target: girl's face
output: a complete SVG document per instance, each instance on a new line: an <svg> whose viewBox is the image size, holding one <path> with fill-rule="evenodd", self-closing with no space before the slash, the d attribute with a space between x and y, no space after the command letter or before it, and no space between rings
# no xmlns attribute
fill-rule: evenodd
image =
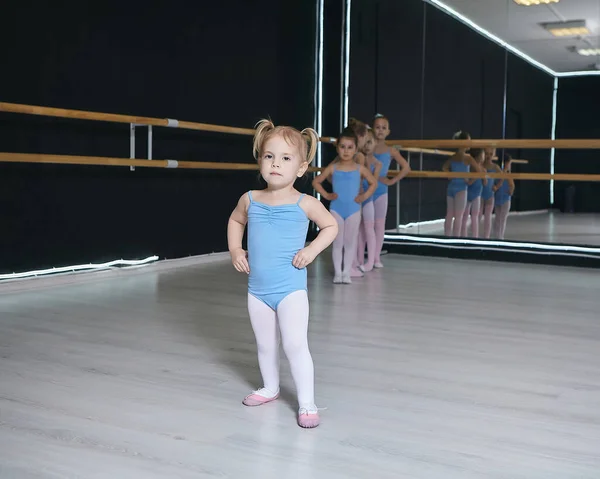
<svg viewBox="0 0 600 479"><path fill-rule="evenodd" d="M496 150L495 148L487 147L489 148L485 148L484 153L485 151L485 160L488 161L492 161L496 154Z"/></svg>
<svg viewBox="0 0 600 479"><path fill-rule="evenodd" d="M340 160L345 161L352 161L357 151L357 146L354 140L355 139L342 137L339 141L336 148Z"/></svg>
<svg viewBox="0 0 600 479"><path fill-rule="evenodd" d="M374 135L371 133L367 133L365 142L362 150L365 155L371 155L374 151L376 144Z"/></svg>
<svg viewBox="0 0 600 479"><path fill-rule="evenodd" d="M380 141L385 140L390 133L389 124L387 120L383 118L380 118L375 120L373 127L374 134L376 139Z"/></svg>
<svg viewBox="0 0 600 479"><path fill-rule="evenodd" d="M267 140L264 144L260 159L260 173L269 186L278 189L292 185L298 177L301 177L306 171L308 167L308 162L301 157L297 147L289 143L280 135L275 135Z"/></svg>

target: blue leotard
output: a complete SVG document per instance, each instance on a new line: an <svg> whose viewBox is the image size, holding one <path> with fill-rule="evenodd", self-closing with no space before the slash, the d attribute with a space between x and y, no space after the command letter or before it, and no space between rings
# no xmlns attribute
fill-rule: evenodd
<svg viewBox="0 0 600 479"><path fill-rule="evenodd" d="M297 252L304 248L309 224L309 220L304 211L299 205L304 193L300 198L297 203L273 206L253 201L251 192L248 192L250 203L248 210L248 259L250 270L248 285L248 292L276 311L279 304L287 296L293 292L300 290L307 290L307 268L299 269L293 266L292 262Z"/></svg>
<svg viewBox="0 0 600 479"><path fill-rule="evenodd" d="M495 180L491 178L488 178L487 185L483 185L482 194L482 199L483 201L487 201L493 197L494 193L492 189L495 183ZM492 168L487 170L488 173L496 173L496 169Z"/></svg>
<svg viewBox="0 0 600 479"><path fill-rule="evenodd" d="M378 154L373 155L382 163L382 167L379 174L380 177L386 177L391 164L392 157L390 151L384 153ZM372 196L373 200L377 200L379 197L384 195L388 193L388 186L380 182L378 177L376 178L377 182L377 188L375 192Z"/></svg>
<svg viewBox="0 0 600 479"><path fill-rule="evenodd" d="M480 179L476 179L471 185L468 185L467 194L467 201L470 202L474 201L477 198L482 196L483 182L484 181Z"/></svg>
<svg viewBox="0 0 600 479"><path fill-rule="evenodd" d="M497 206L501 206L511 199L511 196L509 192L510 186L509 181L505 179L500 187L495 194L495 203Z"/></svg>
<svg viewBox="0 0 600 479"><path fill-rule="evenodd" d="M360 204L354 200L360 194L361 176L360 168L358 165L355 170L347 171L341 171L336 169L334 164L331 181L334 193L339 196L330 203L330 210L335 212L344 220L360 210Z"/></svg>
<svg viewBox="0 0 600 479"><path fill-rule="evenodd" d="M459 192L467 190L468 186L464 178L452 178L449 182L447 190L447 196L453 197ZM450 161L450 172L459 172L464 173L470 171L470 165L466 164L461 161Z"/></svg>

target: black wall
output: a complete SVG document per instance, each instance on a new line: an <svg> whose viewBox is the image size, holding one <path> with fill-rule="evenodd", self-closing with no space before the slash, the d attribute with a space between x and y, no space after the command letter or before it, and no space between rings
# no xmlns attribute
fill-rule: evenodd
<svg viewBox="0 0 600 479"><path fill-rule="evenodd" d="M313 125L315 3L271 0L235 0L227 2L95 2L9 3L3 6L0 42L5 45L0 83L1 101L95 111L170 118L251 128L262 116L302 128ZM154 254L168 258L226 250L226 219L242 193L258 185L257 174L144 169L27 165L4 164L0 164L0 193L3 211L3 234L0 241L0 273L124 258L139 258ZM129 157L129 126L125 125L0 114L0 151ZM197 161L252 162L251 137L219 135L155 127L153 157ZM139 129L137 157L145 158L145 129Z"/></svg>
<svg viewBox="0 0 600 479"><path fill-rule="evenodd" d="M554 78L517 57L510 54L508 58L507 94L506 139L547 139L551 138L552 122L552 106L554 83ZM526 211L544 209L550 207L550 181L516 181L516 187L511 206L512 211ZM515 164L511 170L516 173L550 173L550 149L528 149L514 150L506 151L515 158L528 160L529 164ZM498 155L503 155L501 150Z"/></svg>
<svg viewBox="0 0 600 479"><path fill-rule="evenodd" d="M600 104L600 77L577 77L560 79L558 92L557 129L556 139L600 139L600 114L598 108ZM565 190L569 187L575 187L574 206L574 212L600 212L600 183L595 182L555 182L555 205L561 209L565 209ZM584 174L600 174L600 150L562 150L556 150L555 163L555 173Z"/></svg>
<svg viewBox="0 0 600 479"><path fill-rule="evenodd" d="M468 130L474 138L502 138L506 126L508 137L549 138L551 126L552 94L553 78L527 64L438 9L419 0L353 0L353 12L350 103L351 114L370 122L377 111L389 117L392 131L389 139L448 138L457 130ZM401 184L400 223L443 218L446 210L446 180L405 179ZM548 206L549 182L532 185L518 185L513 210L530 210ZM411 164L412 169L439 170L445 157L430 155L419 155L412 153ZM525 169L516 167L516 171L549 171L549 152L532 151L521 156L534 159ZM513 115L519 114L525 126L513 125L508 117L505 126L503 113L505 90L508 110ZM395 220L395 192L392 188L387 227L393 228Z"/></svg>

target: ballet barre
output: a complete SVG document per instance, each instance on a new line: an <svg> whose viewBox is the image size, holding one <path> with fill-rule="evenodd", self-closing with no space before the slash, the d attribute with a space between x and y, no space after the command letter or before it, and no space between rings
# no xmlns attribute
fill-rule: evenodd
<svg viewBox="0 0 600 479"><path fill-rule="evenodd" d="M443 150L411 147L402 148L404 147L394 146L397 150L406 152L411 153L419 153L435 155L446 156L451 156L455 154L455 152ZM520 159L513 159L510 161L514 164L528 164L530 160ZM495 157L491 160L497 161L499 157Z"/></svg>
<svg viewBox="0 0 600 479"><path fill-rule="evenodd" d="M600 139L568 139L556 140L534 139L498 139L452 140L442 139L426 140L394 140L386 141L387 144L404 148L408 147L431 148L484 148L488 147L501 148L526 149L549 149L553 148L564 149L600 149Z"/></svg>
<svg viewBox="0 0 600 479"><path fill-rule="evenodd" d="M182 161L169 159L153 160L107 157L18 153L0 152L0 162L11 163L52 164L99 166L130 167L160 168L173 169L187 169L235 171L257 171L259 166L255 163L234 163L212 162ZM478 178L501 179L532 180L547 181L551 180L560 181L600 181L600 175L557 174L531 173L482 173L478 172L470 173L434 171L411 171L406 177L411 178L447 179L454 178ZM389 177L399 174L399 170L391 170L387 173ZM319 172L324 168L310 167L309 172Z"/></svg>
<svg viewBox="0 0 600 479"><path fill-rule="evenodd" d="M0 112L5 112L41 116L97 121L116 123L123 123L135 125L156 126L224 133L243 135L253 135L255 131L254 129L234 127L186 121L137 116L95 112L19 104L8 103L0 102Z"/></svg>
<svg viewBox="0 0 600 479"><path fill-rule="evenodd" d="M172 119L96 112L2 102L0 102L0 112L83 120L130 124L132 128L136 126L148 126L149 151L151 151L152 134L150 129L154 126L250 136L254 134L255 130L251 128L244 128ZM438 154L450 156L451 152L442 152L437 148L463 148L476 147L483 148L488 147L530 149L548 149L552 148L575 149L600 149L600 139L547 140L539 139L516 140L502 139L460 140L434 139L422 140L389 140L385 142L404 151L412 149L416 152ZM337 138L331 137L320 137L320 141L324 143L335 144Z"/></svg>

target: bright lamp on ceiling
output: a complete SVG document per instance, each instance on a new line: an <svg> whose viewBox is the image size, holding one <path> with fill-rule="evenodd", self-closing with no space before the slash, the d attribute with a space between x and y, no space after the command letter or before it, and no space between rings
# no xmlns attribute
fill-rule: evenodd
<svg viewBox="0 0 600 479"><path fill-rule="evenodd" d="M581 36L590 34L590 32L586 25L585 20L575 20L577 21L555 22L541 24L544 28L553 35L558 37L575 36Z"/></svg>
<svg viewBox="0 0 600 479"><path fill-rule="evenodd" d="M549 4L557 3L561 0L514 0L515 3L519 5L526 6L546 5Z"/></svg>
<svg viewBox="0 0 600 479"><path fill-rule="evenodd" d="M579 48L578 53L583 56L600 56L600 48L588 48L586 49L580 49Z"/></svg>

